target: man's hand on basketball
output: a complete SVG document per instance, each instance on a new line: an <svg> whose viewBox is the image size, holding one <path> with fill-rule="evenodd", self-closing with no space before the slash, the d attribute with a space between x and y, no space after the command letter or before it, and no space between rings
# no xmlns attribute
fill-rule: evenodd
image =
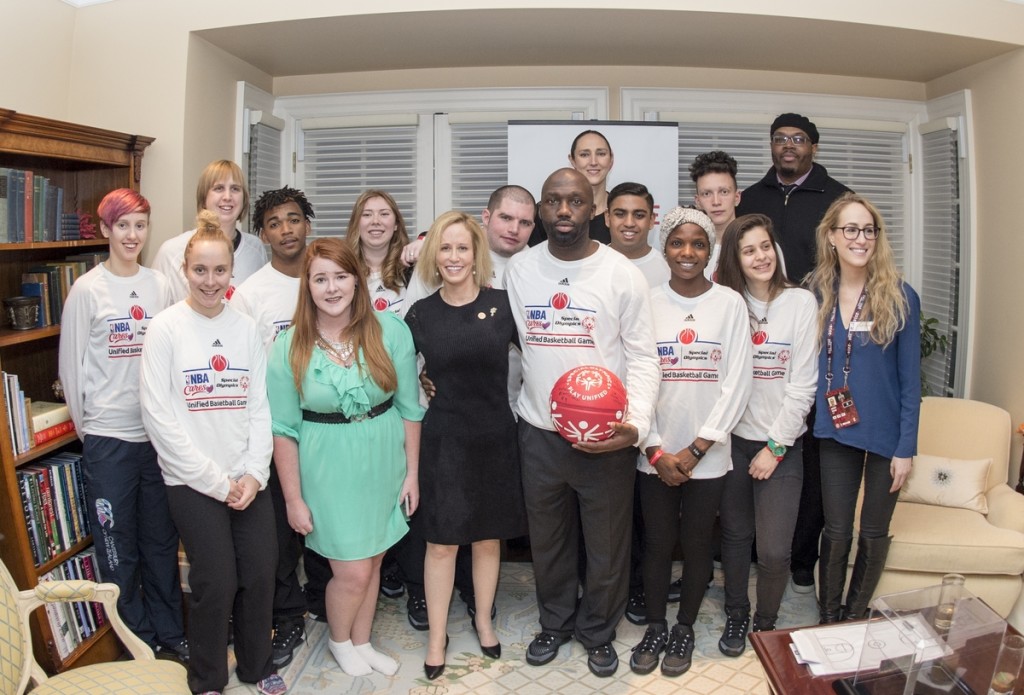
<svg viewBox="0 0 1024 695"><path fill-rule="evenodd" d="M627 423L610 422L609 426L614 432L609 438L599 442L580 442L573 444L573 447L584 452L596 454L612 452L636 445L638 441L638 431L636 427Z"/></svg>

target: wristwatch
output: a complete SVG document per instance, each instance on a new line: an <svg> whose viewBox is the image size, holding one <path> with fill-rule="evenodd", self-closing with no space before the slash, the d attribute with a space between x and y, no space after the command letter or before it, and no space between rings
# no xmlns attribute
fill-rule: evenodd
<svg viewBox="0 0 1024 695"><path fill-rule="evenodd" d="M767 441L766 447L775 458L777 462L781 462L785 455L788 449L785 445L779 443L770 438Z"/></svg>

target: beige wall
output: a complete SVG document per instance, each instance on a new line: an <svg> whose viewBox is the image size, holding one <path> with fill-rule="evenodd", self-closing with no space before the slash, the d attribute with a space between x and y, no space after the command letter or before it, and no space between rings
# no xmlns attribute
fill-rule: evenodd
<svg viewBox="0 0 1024 695"><path fill-rule="evenodd" d="M4 66L0 89L0 107L40 116L68 121L68 96L70 84L71 57L76 14L75 8L54 0L0 0L0 65Z"/></svg>
<svg viewBox="0 0 1024 695"><path fill-rule="evenodd" d="M1024 310L1015 303L1024 299L1021 289L1021 263L1024 258L1024 236L1020 200L1024 184L1024 130L1021 117L1024 111L1024 49L969 68L927 84L929 98L962 89L971 89L974 118L974 161L976 172L976 258L977 280L973 318L976 328L974 345L972 397L999 405L1010 411L1015 426L1024 421L1024 358L1020 352L1024 341ZM1011 457L1014 481L1022 448L1022 437L1014 435Z"/></svg>

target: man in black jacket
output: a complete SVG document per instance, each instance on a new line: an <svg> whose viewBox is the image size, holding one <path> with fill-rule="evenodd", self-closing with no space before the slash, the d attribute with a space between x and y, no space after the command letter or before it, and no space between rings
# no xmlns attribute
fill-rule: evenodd
<svg viewBox="0 0 1024 695"><path fill-rule="evenodd" d="M790 279L799 284L813 268L815 261L815 230L824 213L834 200L850 189L829 176L825 167L813 161L818 148L819 134L815 124L801 114L788 113L777 116L770 129L773 166L761 180L744 190L736 215L759 213L767 215L773 222L775 233L784 253L787 273Z"/></svg>
<svg viewBox="0 0 1024 695"><path fill-rule="evenodd" d="M787 275L794 282L801 283L816 263L815 231L826 210L835 200L850 189L829 176L825 167L813 161L818 148L819 134L815 124L800 114L786 113L777 117L770 127L771 150L773 166L761 180L744 190L736 214L764 213L772 220L777 241L782 247ZM819 538L824 522L822 505L818 442L812 435L815 414L813 408L808 417L808 428L803 441L804 476L798 516L792 546L791 565L793 589L799 593L814 592L814 568L819 552Z"/></svg>

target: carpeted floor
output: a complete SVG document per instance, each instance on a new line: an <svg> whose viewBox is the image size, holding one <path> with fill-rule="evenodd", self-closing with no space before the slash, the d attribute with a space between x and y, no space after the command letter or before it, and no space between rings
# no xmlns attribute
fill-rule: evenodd
<svg viewBox="0 0 1024 695"><path fill-rule="evenodd" d="M294 661L282 672L294 695L401 693L411 695L458 695L472 693L537 695L590 693L662 695L677 692L723 695L768 692L758 661L749 647L740 658L727 658L718 651L717 644L724 624L722 574L717 569L714 584L707 592L695 630L697 638L692 669L678 679L664 678L658 670L644 677L632 673L628 665L631 648L641 639L644 629L623 619L618 627L615 645L621 663L615 676L597 679L587 669L585 649L574 640L561 648L558 658L544 667L532 667L525 662L524 651L538 629L532 567L529 563L503 562L497 596L498 615L496 625L503 648L502 660L483 658L462 601L453 597L449 625L450 644L444 677L428 682L423 673L426 633L413 630L406 620L406 599L379 599L372 644L400 661L400 672L391 678L378 674L360 678L349 677L340 670L327 648L327 625L307 620L307 640L297 652ZM797 594L787 589L780 614L779 627L816 624L818 615L814 594ZM233 677L225 695L240 695L256 690L240 683ZM757 575L752 566L751 597Z"/></svg>

